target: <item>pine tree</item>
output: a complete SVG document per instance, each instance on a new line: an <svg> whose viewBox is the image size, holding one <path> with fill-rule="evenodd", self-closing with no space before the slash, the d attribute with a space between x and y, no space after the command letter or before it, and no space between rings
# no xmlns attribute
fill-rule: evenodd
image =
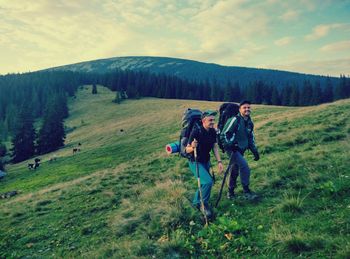
<svg viewBox="0 0 350 259"><path fill-rule="evenodd" d="M0 158L0 170L3 171L5 170L3 162L1 156Z"/></svg>
<svg viewBox="0 0 350 259"><path fill-rule="evenodd" d="M224 101L227 102L233 102L234 96L233 97L234 91L234 90L232 86L230 81L228 81L224 89Z"/></svg>
<svg viewBox="0 0 350 259"><path fill-rule="evenodd" d="M272 87L271 100L271 104L276 105L280 105L281 103L279 93L277 89L277 87L273 86Z"/></svg>
<svg viewBox="0 0 350 259"><path fill-rule="evenodd" d="M43 124L39 132L38 145L38 153L43 154L54 151L64 146L65 135L64 126L64 120L62 112L60 111L59 104L57 97L54 97L52 104L48 106L44 115Z"/></svg>
<svg viewBox="0 0 350 259"><path fill-rule="evenodd" d="M254 101L252 102L259 104L261 104L263 102L264 96L264 90L265 86L263 82L260 80L258 81L256 81L254 87L254 93L255 91L254 97Z"/></svg>
<svg viewBox="0 0 350 259"><path fill-rule="evenodd" d="M299 104L302 106L307 106L311 104L311 99L313 95L313 89L311 84L310 81L304 81L304 84L302 90L301 88L300 100Z"/></svg>
<svg viewBox="0 0 350 259"><path fill-rule="evenodd" d="M234 84L233 88L232 97L232 101L236 102L240 102L241 100L241 90L239 84L239 83L237 80Z"/></svg>
<svg viewBox="0 0 350 259"><path fill-rule="evenodd" d="M13 147L12 150L12 159L14 163L20 162L25 160L33 156L35 152L35 148L34 143L36 135L33 124L34 123L30 109L29 110L28 105L24 104L21 109L17 117L16 121L16 125L14 131L14 136L12 140Z"/></svg>
<svg viewBox="0 0 350 259"><path fill-rule="evenodd" d="M292 106L297 106L299 105L299 101L300 95L299 89L298 87L294 85L291 90L290 102L288 103Z"/></svg>
<svg viewBox="0 0 350 259"><path fill-rule="evenodd" d="M7 126L4 121L1 121L0 119L0 140L6 140L8 136L8 130Z"/></svg>
<svg viewBox="0 0 350 259"><path fill-rule="evenodd" d="M322 99L322 90L320 86L320 82L318 80L313 87L312 95L311 100L311 105L316 105L321 103Z"/></svg>
<svg viewBox="0 0 350 259"><path fill-rule="evenodd" d="M4 166L2 158L3 157L6 155L7 150L5 145L0 142L0 170L4 171L2 170L4 170Z"/></svg>
<svg viewBox="0 0 350 259"><path fill-rule="evenodd" d="M210 93L210 99L213 101L219 101L221 98L221 89L215 78L214 81L211 85L210 88L211 86Z"/></svg>
<svg viewBox="0 0 350 259"><path fill-rule="evenodd" d="M343 99L348 98L350 97L350 86L349 79L348 79L343 75L340 76L340 81L336 88L335 87L334 96L335 100Z"/></svg>
<svg viewBox="0 0 350 259"><path fill-rule="evenodd" d="M92 89L92 94L97 94L97 88L96 84L93 84Z"/></svg>
<svg viewBox="0 0 350 259"><path fill-rule="evenodd" d="M5 156L7 152L7 148L6 147L4 144L0 142L0 157L4 157Z"/></svg>
<svg viewBox="0 0 350 259"><path fill-rule="evenodd" d="M333 91L333 86L331 81L329 77L328 78L327 76L326 85L323 92L322 102L326 103L328 102L332 102L334 98Z"/></svg>
<svg viewBox="0 0 350 259"><path fill-rule="evenodd" d="M288 85L289 86L285 86L282 90L281 99L281 103L283 106L287 106L291 105L291 99L292 87Z"/></svg>

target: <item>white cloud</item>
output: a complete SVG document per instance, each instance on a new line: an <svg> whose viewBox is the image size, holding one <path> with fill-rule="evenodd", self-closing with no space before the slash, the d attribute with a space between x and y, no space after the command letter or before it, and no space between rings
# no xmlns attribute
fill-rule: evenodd
<svg viewBox="0 0 350 259"><path fill-rule="evenodd" d="M256 46L255 39L268 35L270 29L268 25L270 19L266 12L262 11L262 6L257 5L247 6L247 1L219 1L213 6L198 13L191 21L190 28L200 45L198 53L202 53L202 60L209 56L213 58L212 61L224 63L237 64L244 58L248 59L251 55L248 53L256 53Z"/></svg>
<svg viewBox="0 0 350 259"><path fill-rule="evenodd" d="M290 44L293 38L291 37L284 37L279 39L275 41L274 40L274 44L277 46L285 46L289 44L289 42Z"/></svg>
<svg viewBox="0 0 350 259"><path fill-rule="evenodd" d="M328 35L328 33L332 30L341 29L345 31L349 31L350 29L350 24L347 24L336 23L332 24L322 24L317 26L313 28L313 32L310 34L305 36L305 39L308 41L316 40L324 37Z"/></svg>
<svg viewBox="0 0 350 259"><path fill-rule="evenodd" d="M298 49L302 44L294 45L295 50L291 56L289 47L300 35L284 37L292 24L295 31L303 31L304 25L298 24L304 13L319 7L320 0L301 0L291 1L271 0L259 1L237 0L204 0L170 1L149 0L145 1L133 0L73 0L37 0L33 2L18 0L0 0L0 73L19 70L26 71L89 60L119 56L149 55L179 57L228 65L260 66L265 63L281 60L289 60L299 53L307 54L312 51L315 56L308 58L311 60L316 56L315 51L329 52L338 49L348 51L342 44L331 44L321 47L315 45L311 51ZM334 33L338 40L346 40L340 36L350 31L350 25L338 22L318 26L304 39L309 40L318 39ZM339 59L339 50L334 57ZM322 0L323 10L325 5ZM312 19L312 13L308 13Z"/></svg>
<svg viewBox="0 0 350 259"><path fill-rule="evenodd" d="M297 72L310 74L325 75L334 76L339 77L341 73L350 77L350 56L340 59L336 59L312 60L302 59L297 61L293 61L288 63L282 64L276 64L264 67L268 68L277 69Z"/></svg>
<svg viewBox="0 0 350 259"><path fill-rule="evenodd" d="M349 51L348 53L350 53L350 44L350 40L346 41L341 41L329 44L326 45L320 48L321 51L328 52L338 52Z"/></svg>
<svg viewBox="0 0 350 259"><path fill-rule="evenodd" d="M293 10L288 10L280 16L280 20L281 18L282 20L287 22L290 21L297 20L299 16L299 13L297 11Z"/></svg>

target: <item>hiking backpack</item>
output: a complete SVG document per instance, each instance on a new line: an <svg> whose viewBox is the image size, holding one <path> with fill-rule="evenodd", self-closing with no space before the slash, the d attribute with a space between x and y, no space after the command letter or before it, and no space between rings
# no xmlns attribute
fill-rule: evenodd
<svg viewBox="0 0 350 259"><path fill-rule="evenodd" d="M201 110L188 108L184 113L182 119L182 129L180 135L180 152L179 152L181 156L187 158L191 158L191 154L187 153L186 153L185 149L188 143L188 140L193 129L196 127L200 128L201 124L201 118L202 114Z"/></svg>
<svg viewBox="0 0 350 259"><path fill-rule="evenodd" d="M221 150L225 153L224 147L222 142L220 138L220 135L225 125L229 118L230 118L237 115L239 112L239 105L238 105L234 103L224 103L220 106L219 111L220 115L219 116L218 128L217 135L217 141L219 146Z"/></svg>

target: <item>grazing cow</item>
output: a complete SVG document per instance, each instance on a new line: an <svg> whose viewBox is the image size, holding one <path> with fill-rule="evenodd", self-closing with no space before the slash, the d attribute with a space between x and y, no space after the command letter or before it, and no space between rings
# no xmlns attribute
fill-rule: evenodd
<svg viewBox="0 0 350 259"><path fill-rule="evenodd" d="M80 152L80 148L73 148L73 154L77 153L75 152Z"/></svg>
<svg viewBox="0 0 350 259"><path fill-rule="evenodd" d="M35 170L38 166L39 168L40 163L28 163L28 169L31 170Z"/></svg>
<svg viewBox="0 0 350 259"><path fill-rule="evenodd" d="M9 198L18 194L18 192L16 191L11 191L9 192L8 192L0 194L0 198L2 199Z"/></svg>
<svg viewBox="0 0 350 259"><path fill-rule="evenodd" d="M41 165L40 164L41 159L39 158L35 158L34 163L28 163L28 169L30 170L34 169L34 170Z"/></svg>

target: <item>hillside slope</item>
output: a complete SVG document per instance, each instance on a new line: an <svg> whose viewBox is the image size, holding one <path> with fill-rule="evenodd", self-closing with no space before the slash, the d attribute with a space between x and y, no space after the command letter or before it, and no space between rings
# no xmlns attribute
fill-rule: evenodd
<svg viewBox="0 0 350 259"><path fill-rule="evenodd" d="M128 70L136 70L147 71L159 74L173 75L190 80L204 81L208 79L212 81L214 80L223 85L226 85L228 81L234 82L238 81L243 87L258 80L261 80L266 83L274 85L278 87L285 86L287 82L302 86L305 80L309 80L313 84L318 80L323 88L326 84L326 77L322 76L283 71L268 69L263 69L233 66L224 66L212 63L207 63L190 60L165 57L136 56L132 57L119 57L104 59L83 62L52 68L49 70L65 70L81 72L85 72L102 73L111 72L117 69ZM338 84L340 78L331 77L331 81L334 86Z"/></svg>
<svg viewBox="0 0 350 259"><path fill-rule="evenodd" d="M70 100L70 116L66 122L69 131L65 148L42 157L42 164L37 171L28 171L25 162L8 167L8 177L0 183L1 193L17 189L21 194L6 200L0 200L0 257L12 258L21 257L105 257L122 258L148 257L165 258L197 256L232 258L237 257L281 257L294 258L298 256L316 258L329 257L348 258L350 254L350 199L349 195L350 183L350 141L350 99L329 104L304 108L253 106L257 143L262 154L259 162L253 162L251 154L246 154L252 169L252 186L263 198L257 202L251 203L239 197L234 201L228 201L224 196L216 212L216 220L206 228L202 227L198 212L193 210L188 200L194 192L196 183L188 169L186 161L176 156L167 156L164 151L164 145L178 138L181 117L184 109L190 107L217 109L220 103L146 98L139 100L128 100L119 105L112 103L115 94L99 85L97 95L91 95L91 87L81 87L75 99ZM217 182L214 187L212 201L216 200L222 177L217 175ZM79 144L82 151L72 154L72 148ZM56 161L48 161L55 156Z"/></svg>

